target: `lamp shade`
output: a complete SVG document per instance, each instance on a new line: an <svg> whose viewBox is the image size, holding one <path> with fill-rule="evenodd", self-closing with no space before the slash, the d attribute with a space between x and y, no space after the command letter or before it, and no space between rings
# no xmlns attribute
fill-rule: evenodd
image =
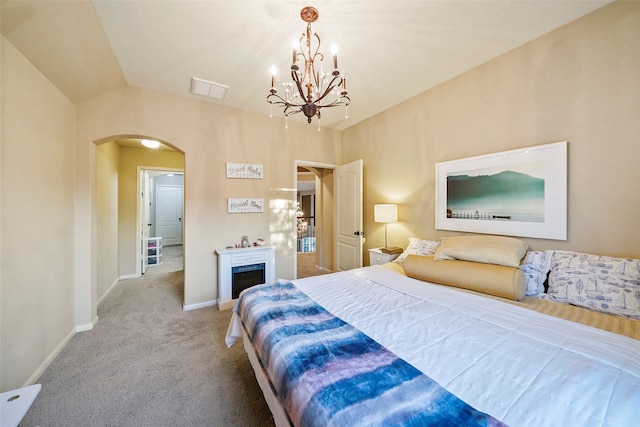
<svg viewBox="0 0 640 427"><path fill-rule="evenodd" d="M381 223L390 223L397 222L397 205L393 204L375 204L374 207L374 221Z"/></svg>

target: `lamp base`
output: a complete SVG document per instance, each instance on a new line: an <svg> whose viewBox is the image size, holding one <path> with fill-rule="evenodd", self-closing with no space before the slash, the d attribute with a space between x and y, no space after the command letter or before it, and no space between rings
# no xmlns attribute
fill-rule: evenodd
<svg viewBox="0 0 640 427"><path fill-rule="evenodd" d="M389 254L399 254L403 252L403 249L399 247L383 247L380 249L382 253Z"/></svg>

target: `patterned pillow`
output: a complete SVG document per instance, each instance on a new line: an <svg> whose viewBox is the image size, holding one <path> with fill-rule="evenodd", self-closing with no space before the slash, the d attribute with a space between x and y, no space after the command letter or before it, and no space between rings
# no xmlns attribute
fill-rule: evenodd
<svg viewBox="0 0 640 427"><path fill-rule="evenodd" d="M536 296L544 293L544 282L546 281L550 268L552 252L548 251L527 251L519 268L524 272L526 281L526 291L525 295L530 296Z"/></svg>
<svg viewBox="0 0 640 427"><path fill-rule="evenodd" d="M411 237L409 240L409 244L403 253L393 261L402 265L404 261L408 255L421 255L425 256L434 254L436 250L440 245L441 241L424 240L416 238Z"/></svg>
<svg viewBox="0 0 640 427"><path fill-rule="evenodd" d="M555 251L552 255L548 294L550 299L565 302L598 311L640 319L640 260L608 257L575 252Z"/></svg>

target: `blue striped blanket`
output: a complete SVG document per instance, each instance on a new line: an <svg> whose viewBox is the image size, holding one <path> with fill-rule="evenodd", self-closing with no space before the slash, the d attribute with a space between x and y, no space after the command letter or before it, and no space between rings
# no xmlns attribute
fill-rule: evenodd
<svg viewBox="0 0 640 427"><path fill-rule="evenodd" d="M490 416L476 410L449 392L443 387L354 327L329 313L288 281L280 281L275 284L254 286L243 292L235 308L270 380L293 424L299 426L498 426L504 425Z"/></svg>

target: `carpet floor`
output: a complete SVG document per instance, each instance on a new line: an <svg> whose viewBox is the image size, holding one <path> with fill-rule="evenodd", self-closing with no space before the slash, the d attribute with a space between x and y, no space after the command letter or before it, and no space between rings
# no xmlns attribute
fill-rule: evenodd
<svg viewBox="0 0 640 427"><path fill-rule="evenodd" d="M297 278L301 278L320 275L327 274L331 273L331 271L321 269L316 266L316 252L311 252L305 253L297 252Z"/></svg>
<svg viewBox="0 0 640 427"><path fill-rule="evenodd" d="M175 245L163 247L161 251L162 255L160 259L160 264L154 265L149 265L144 275L159 274L163 274L171 272L183 270L184 269L183 254L183 245Z"/></svg>
<svg viewBox="0 0 640 427"><path fill-rule="evenodd" d="M38 383L42 384L42 390L22 422L21 426L253 426L273 426L273 420L240 341L228 349L223 339L232 312L210 307L189 311L182 311L183 291L183 271L150 275L122 281L104 298L98 309L99 321L92 330L76 334L40 377Z"/></svg>

